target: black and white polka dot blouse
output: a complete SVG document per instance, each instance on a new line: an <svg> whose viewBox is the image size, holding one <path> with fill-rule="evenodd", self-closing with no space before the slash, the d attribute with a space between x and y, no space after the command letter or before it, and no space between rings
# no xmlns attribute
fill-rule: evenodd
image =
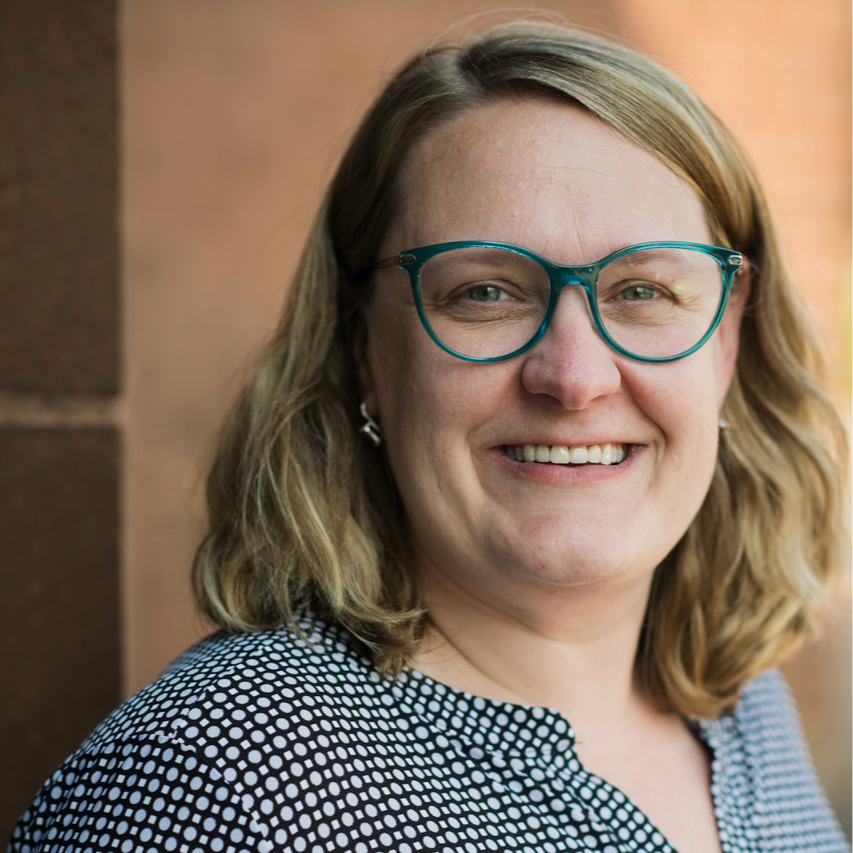
<svg viewBox="0 0 853 853"><path fill-rule="evenodd" d="M228 852L327 851L520 851L538 853L565 851L672 851L665 838L619 790L584 770L573 750L574 733L558 712L491 701L453 690L414 671L406 671L396 683L379 679L370 662L353 650L342 630L316 622L306 642L287 629L235 636L213 635L182 655L158 679L115 711L47 782L15 830L9 851L126 851ZM778 673L769 673L756 680L745 692L732 717L697 723L697 733L714 751L712 792L723 850L837 853L848 850L811 769L787 689Z"/></svg>

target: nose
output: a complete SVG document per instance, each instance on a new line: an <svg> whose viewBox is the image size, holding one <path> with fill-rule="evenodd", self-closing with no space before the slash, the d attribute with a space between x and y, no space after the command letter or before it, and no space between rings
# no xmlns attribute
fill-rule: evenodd
<svg viewBox="0 0 853 853"><path fill-rule="evenodd" d="M522 373L522 384L529 393L551 396L567 410L583 410L597 399L615 393L621 386L620 356L609 347L596 330L583 287L576 285L565 286L560 295L549 326L544 335L526 355Z"/></svg>

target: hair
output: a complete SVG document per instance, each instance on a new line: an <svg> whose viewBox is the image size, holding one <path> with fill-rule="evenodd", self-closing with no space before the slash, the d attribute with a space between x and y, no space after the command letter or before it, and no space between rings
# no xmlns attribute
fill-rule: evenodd
<svg viewBox="0 0 853 853"><path fill-rule="evenodd" d="M846 462L844 430L818 383L822 362L783 266L765 201L747 160L720 121L677 78L644 56L610 41L554 23L523 21L499 26L433 46L410 60L387 84L357 130L324 199L305 248L282 319L226 421L207 481L208 531L196 554L192 578L202 612L230 632L270 628L309 612L335 619L368 647L381 674L397 675L418 647L426 616L416 577L406 558L405 515L384 450L370 448L358 436L358 377L352 349L353 332L372 289L371 271L382 241L399 210L401 174L409 151L434 127L467 110L500 99L542 98L579 104L658 158L692 187L701 199L716 240L746 255L751 275L736 371L722 410L731 427L721 439L714 477L702 507L682 539L655 572L634 670L650 696L663 708L696 717L713 717L731 708L745 682L777 663L812 631L829 582L843 560L842 473Z"/></svg>

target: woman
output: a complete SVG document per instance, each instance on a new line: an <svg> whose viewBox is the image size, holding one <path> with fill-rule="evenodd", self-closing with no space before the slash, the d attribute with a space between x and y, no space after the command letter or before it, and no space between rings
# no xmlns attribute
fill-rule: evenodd
<svg viewBox="0 0 853 853"><path fill-rule="evenodd" d="M840 428L813 375L817 359L783 271L761 192L725 130L678 80L632 51L559 26L524 23L503 26L417 56L390 82L358 131L330 188L302 261L284 320L225 427L208 485L210 528L194 564L198 600L224 630L193 648L109 718L47 784L14 833L11 850L449 850L838 851L847 849L810 768L786 687L771 669L806 633L838 558L839 464L824 433L841 448Z"/></svg>

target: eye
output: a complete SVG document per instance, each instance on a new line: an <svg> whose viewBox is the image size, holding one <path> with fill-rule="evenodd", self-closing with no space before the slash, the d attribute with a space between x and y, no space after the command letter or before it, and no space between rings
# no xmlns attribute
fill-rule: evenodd
<svg viewBox="0 0 853 853"><path fill-rule="evenodd" d="M651 286L640 284L635 284L627 287L619 293L619 298L628 301L633 301L650 300L656 298L659 294L657 290Z"/></svg>
<svg viewBox="0 0 853 853"><path fill-rule="evenodd" d="M504 296L502 289L494 285L484 285L473 286L467 290L467 295L469 299L482 302L493 302L501 300Z"/></svg>

